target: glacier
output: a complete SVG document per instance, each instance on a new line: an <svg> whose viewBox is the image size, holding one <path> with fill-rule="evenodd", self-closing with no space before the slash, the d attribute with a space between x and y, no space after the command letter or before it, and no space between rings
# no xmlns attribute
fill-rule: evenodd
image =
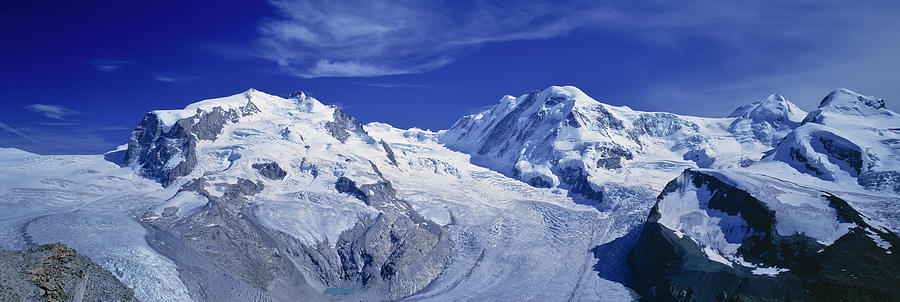
<svg viewBox="0 0 900 302"><path fill-rule="evenodd" d="M714 118L641 111L603 104L571 86L553 86L516 97L505 96L489 110L462 118L447 130L400 129L378 122L366 124L299 91L285 98L252 89L234 95L197 102L180 109L148 112L123 146L102 155L40 155L14 149L0 149L0 246L14 250L60 241L91 258L122 281L143 301L285 301L301 296L309 300L356 300L631 301L642 297L665 299L666 293L645 290L660 280L674 280L691 269L657 274L643 271L676 250L692 255L685 263L713 262L726 266L715 273L736 278L795 278L794 261L764 256L750 246L789 237L827 252L849 248L837 243L857 234L892 259L896 256L900 183L897 161L898 114L885 108L883 100L837 89L809 114L778 94L739 108L726 117ZM702 291L687 278L667 285L674 297L685 288ZM734 291L725 283L719 290L740 295L757 293ZM667 248L653 256L651 246Z"/></svg>

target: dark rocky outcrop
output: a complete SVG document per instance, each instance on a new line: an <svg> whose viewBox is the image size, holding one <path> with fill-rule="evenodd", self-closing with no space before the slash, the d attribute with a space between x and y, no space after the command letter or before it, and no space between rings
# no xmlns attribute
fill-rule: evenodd
<svg viewBox="0 0 900 302"><path fill-rule="evenodd" d="M597 162L597 166L600 167L611 170L621 168L624 160L633 160L633 154L629 151L625 149L618 146L612 147L602 147L598 150L601 157Z"/></svg>
<svg viewBox="0 0 900 302"><path fill-rule="evenodd" d="M134 296L134 291L121 282L111 273L85 256L78 253L64 244L59 243L36 246L27 250L11 251L0 248L0 301L138 301Z"/></svg>
<svg viewBox="0 0 900 302"><path fill-rule="evenodd" d="M900 278L900 238L888 231L868 225L860 213L838 197L822 192L843 221L855 223L855 227L831 245L825 246L802 234L782 235L774 229L774 212L749 193L701 172L688 170L684 173L691 184L678 183L678 178L669 183L658 198L657 205L652 209L629 259L634 287L646 301L884 301L900 299L900 290L894 285ZM666 195L675 192L684 185L705 186L713 192L708 207L743 219L748 224L750 236L744 238L738 252L746 261L790 269L775 276L755 275L749 269L736 264L732 267L709 259L698 244L686 236L682 238L658 222L661 216L658 211L659 203ZM871 236L875 236L892 245L888 251L878 246Z"/></svg>
<svg viewBox="0 0 900 302"><path fill-rule="evenodd" d="M226 123L235 123L243 115L235 110L226 111L220 107L215 107L209 112L205 112L198 109L196 116L197 122L191 126L191 132L195 134L198 139L203 140L214 140L221 132ZM248 112L259 111L255 106L251 108L247 108Z"/></svg>
<svg viewBox="0 0 900 302"><path fill-rule="evenodd" d="M201 140L213 140L219 135L226 124L237 122L241 116L260 111L249 99L247 105L240 110L225 110L220 107L216 107L208 111L198 109L196 115L178 120L167 131L156 113L148 113L141 122L133 131L129 140L128 147L122 160L122 165L138 165L142 176L158 180L165 186L171 184L176 178L188 175L196 165L197 157L196 145Z"/></svg>
<svg viewBox="0 0 900 302"><path fill-rule="evenodd" d="M560 178L563 187L567 188L570 192L579 194L587 198L601 203L603 199L603 194L601 190L595 190L589 182L587 173L580 168L574 167L566 167L557 172Z"/></svg>
<svg viewBox="0 0 900 302"><path fill-rule="evenodd" d="M266 163L258 163L252 164L252 168L256 169L261 175L269 179L274 180L282 180L288 173L280 167L277 162L268 162Z"/></svg>
<svg viewBox="0 0 900 302"><path fill-rule="evenodd" d="M200 210L188 217L177 217L177 209L166 209L161 216L147 215L140 220L148 231L147 241L155 249L176 262L180 277L194 299L201 301L240 300L271 301L285 301L300 297L310 300L325 300L323 293L312 288L309 284L324 284L331 287L352 288L356 292L347 299L367 299L402 298L423 289L442 272L450 253L451 243L446 229L422 217L406 202L399 199L390 182L385 180L372 184L359 185L347 177L340 177L335 184L336 191L348 194L379 210L377 217L364 217L351 229L341 233L337 242L304 243L290 235L264 226L255 217L255 206L247 199L263 190L263 183L240 179L234 184L211 184L203 177L183 186L181 190L194 191L210 200ZM206 188L214 185L223 196L211 195Z"/></svg>
<svg viewBox="0 0 900 302"><path fill-rule="evenodd" d="M262 226L253 217L253 207L247 202L247 198L262 191L262 183L239 178L236 184L216 184L218 192L223 192L222 196L211 195L206 189L209 185L205 179L201 178L182 188L196 192L208 199L208 203L191 216L185 217L170 216L157 218L149 214L140 220L148 231L147 242L155 249L175 262L181 279L188 289L192 298L198 301L285 301L300 297L309 297L314 300L318 292L309 287L303 274L291 260L287 247L295 243L285 240L290 239Z"/></svg>
<svg viewBox="0 0 900 302"><path fill-rule="evenodd" d="M374 219L361 221L353 228L341 234L337 244L337 250L341 263L341 279L350 281L364 287L369 291L382 291L393 299L410 295L424 288L443 271L451 249L448 231L443 227L421 216L405 201L399 199L390 182L383 180L376 183L357 186L352 180L342 177L335 185L339 191L348 193L381 211Z"/></svg>
<svg viewBox="0 0 900 302"><path fill-rule="evenodd" d="M819 136L817 141L812 141L811 144L815 149L821 149L821 152L828 155L832 159L836 160L838 164L852 176L856 176L862 173L864 161L861 148L849 141L840 137L836 137L832 138L823 136Z"/></svg>
<svg viewBox="0 0 900 302"><path fill-rule="evenodd" d="M395 154L388 144L383 140L381 140L380 143L383 147L385 151L386 155L392 164L396 167L398 167L398 164L396 159Z"/></svg>
<svg viewBox="0 0 900 302"><path fill-rule="evenodd" d="M521 133L515 134L517 121L521 116L537 99L538 92L536 91L529 94L526 99L497 123L486 136L481 147L476 153L480 155L485 155L494 148L498 147L499 143L505 141L510 137L523 135Z"/></svg>
<svg viewBox="0 0 900 302"><path fill-rule="evenodd" d="M167 132L163 132L163 126L157 116L153 113L148 113L142 122L132 133L123 162L124 165L138 165L142 176L158 180L166 186L179 177L187 175L191 172L196 164L196 145L199 139L190 132L192 119L184 119L177 121ZM173 164L169 162L174 160L178 162Z"/></svg>
<svg viewBox="0 0 900 302"><path fill-rule="evenodd" d="M859 175L858 180L859 184L869 190L875 190L900 192L900 172L894 171L870 171Z"/></svg>
<svg viewBox="0 0 900 302"><path fill-rule="evenodd" d="M334 107L333 120L326 123L325 128L327 133L342 143L345 143L352 133L367 134L362 125L352 116L343 112L338 108Z"/></svg>

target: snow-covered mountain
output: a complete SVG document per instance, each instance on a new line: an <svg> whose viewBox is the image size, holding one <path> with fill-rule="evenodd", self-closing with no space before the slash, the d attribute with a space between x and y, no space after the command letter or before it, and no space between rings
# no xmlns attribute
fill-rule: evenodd
<svg viewBox="0 0 900 302"><path fill-rule="evenodd" d="M882 301L893 300L900 294L894 285L900 272L899 245L896 223L891 228L882 223L886 220L896 221L896 214L886 217L871 211L874 204L887 205L893 214L898 210L897 198L856 192L851 193L804 186L768 175L758 173L700 169L686 171L666 186L651 212L630 258L634 273L633 287L649 300L707 301L718 300L783 300L787 298L805 301Z"/></svg>
<svg viewBox="0 0 900 302"><path fill-rule="evenodd" d="M856 183L869 189L900 192L900 160L897 155L900 144L900 116L887 109L882 99L861 95L846 89L838 89L823 99L818 109L810 113L803 121L803 125L791 132L764 160L785 162L797 170L820 178L827 181L842 183Z"/></svg>
<svg viewBox="0 0 900 302"><path fill-rule="evenodd" d="M754 140L769 146L774 146L784 138L788 132L799 126L808 113L804 111L778 94L772 94L765 100L742 106L735 110L729 117L737 118L729 127L729 131L739 138L745 143L753 143Z"/></svg>
<svg viewBox="0 0 900 302"><path fill-rule="evenodd" d="M471 154L473 162L500 172L538 187L562 187L600 201L604 186L648 186L656 191L687 167L728 168L748 165L757 160L790 130L797 127L806 113L780 96L774 95L763 101L740 107L728 118L702 118L659 112L644 112L600 103L573 86L559 87L555 86L518 97L506 96L494 107L482 113L464 117L440 135L440 140L452 149Z"/></svg>
<svg viewBox="0 0 900 302"><path fill-rule="evenodd" d="M806 264L838 269L839 265L856 265L854 274L875 279L873 263L854 264L856 251L892 272L897 271L896 233L900 223L897 213L896 116L880 100L837 89L809 114L779 95L741 107L724 119L638 111L599 103L574 87L551 87L517 97L506 96L490 110L462 118L448 130L397 129L384 123L361 124L352 117L299 91L285 98L251 90L235 95L198 102L179 109L148 112L123 146L102 156L42 156L12 149L0 149L0 245L17 250L59 240L90 257L132 289L143 301L312 300L632 300L640 296L662 299L703 300L721 294L757 298L759 289L791 279L780 293L801 288L817 293L818 287L804 287L811 273ZM884 282L854 288L873 297L899 297L883 287ZM706 288L700 284L712 276L732 280ZM755 287L741 292L732 287L743 279ZM797 255L816 260L797 262Z"/></svg>
<svg viewBox="0 0 900 302"><path fill-rule="evenodd" d="M839 89L831 93L791 131L760 161L742 169L689 169L668 184L659 196L631 256L635 276L634 288L649 299L676 300L765 300L769 299L885 301L898 299L900 293L894 285L900 277L900 238L896 235L900 230L900 201L897 196L895 176L898 172L896 142L897 114L885 108L882 99L863 96L846 89Z"/></svg>

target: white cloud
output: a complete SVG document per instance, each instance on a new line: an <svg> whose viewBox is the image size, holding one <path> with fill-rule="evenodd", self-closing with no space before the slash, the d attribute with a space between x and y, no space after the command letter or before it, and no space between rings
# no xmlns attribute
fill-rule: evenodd
<svg viewBox="0 0 900 302"><path fill-rule="evenodd" d="M280 16L263 22L259 28L258 54L278 64L284 70L299 77L367 77L427 72L452 63L487 44L505 41L554 38L580 28L636 39L650 46L670 48L673 53L697 50L696 44L710 41L724 53L715 53L723 63L703 75L690 75L701 82L713 83L718 80L741 82L767 76L763 73L792 72L834 62L896 60L890 56L870 57L867 48L879 47L874 41L897 35L891 31L899 25L894 16L898 5L887 1L875 1L864 4L853 1L673 1L398 1L387 2L369 1L270 0ZM666 84L679 86L697 84L674 79ZM732 70L746 71L746 74L726 74ZM870 76L857 71L862 78ZM611 61L617 58L598 58Z"/></svg>
<svg viewBox="0 0 900 302"><path fill-rule="evenodd" d="M177 82L178 80L177 78L169 76L165 76L157 75L158 76L154 76L154 79L158 81L167 82Z"/></svg>
<svg viewBox="0 0 900 302"><path fill-rule="evenodd" d="M4 123L0 122L0 129L4 130L15 135L19 137L27 140L33 143L38 143L40 142L31 137Z"/></svg>
<svg viewBox="0 0 900 302"><path fill-rule="evenodd" d="M14 128L0 122L0 146L20 149L39 154L99 154L112 150L122 143L123 138L127 139L129 131L133 128L124 127L91 125L80 125L76 127L61 127L42 125L33 125L25 127ZM7 132L13 135L6 135Z"/></svg>
<svg viewBox="0 0 900 302"><path fill-rule="evenodd" d="M647 30L658 34L642 36L648 41L654 40L673 49L673 57L689 51L706 51L714 56L706 60L696 60L697 66L686 66L679 75L645 87L636 97L650 104L652 110L667 110L682 113L715 116L726 114L738 105L763 99L770 93L780 93L807 110L813 110L829 91L839 88L849 88L864 94L886 97L889 103L893 97L900 95L900 86L893 83L900 66L900 37L896 33L896 28L900 28L900 20L893 17L900 8L900 2L872 1L864 5L849 1L793 2L763 1L749 1L738 4L729 2L716 2L701 6L667 7L662 17L651 20L669 20L659 24L674 24L666 27L651 26ZM697 41L696 37L706 38L720 48L713 51L688 44Z"/></svg>
<svg viewBox="0 0 900 302"><path fill-rule="evenodd" d="M167 82L172 83L181 81L181 79L177 77L169 75L155 75L154 78L155 80L163 82Z"/></svg>
<svg viewBox="0 0 900 302"><path fill-rule="evenodd" d="M49 118L61 120L65 120L68 116L80 114L79 112L69 109L63 106L58 105L38 104L32 104L24 107L24 108L38 113L44 116Z"/></svg>
<svg viewBox="0 0 900 302"><path fill-rule="evenodd" d="M261 38L259 42L260 55L277 63L286 70L299 77L365 77L416 73L429 71L451 63L485 43L516 40L548 38L564 34L577 27L593 22L603 15L599 9L580 4L557 6L547 2L511 2L507 5L493 4L482 2L461 2L398 1L390 2L366 1L341 2L337 1L308 1L274 0L273 4L280 14L280 18L264 22L260 28Z"/></svg>
<svg viewBox="0 0 900 302"><path fill-rule="evenodd" d="M610 49L623 47L654 56L641 58L597 57L597 61L632 59L631 70L597 70L601 72L622 72L624 77L634 75L635 90L620 96L638 100L638 107L706 115L727 114L737 105L763 98L773 92L780 92L810 111L829 90L844 87L893 100L900 94L900 86L893 83L900 68L900 35L896 34L899 22L900 1L868 1L864 3L842 0L806 1L604 1L445 1L396 1L389 3L369 1L270 0L279 16L261 23L259 30L260 38L256 46L257 54L276 63L283 70L300 77L369 77L427 72L450 64L488 44L506 41L555 38L577 30L580 37L598 37L596 43L609 43ZM574 43L558 47L581 47ZM533 49L519 49L514 51L529 52Z"/></svg>
<svg viewBox="0 0 900 302"><path fill-rule="evenodd" d="M119 70L123 67L132 64L137 64L133 61L123 60L94 59L87 62L92 65L93 65L96 70L104 72L115 72Z"/></svg>
<svg viewBox="0 0 900 302"><path fill-rule="evenodd" d="M395 82L357 82L356 85L373 87L382 88L427 88L438 87L441 85L423 84L418 84Z"/></svg>

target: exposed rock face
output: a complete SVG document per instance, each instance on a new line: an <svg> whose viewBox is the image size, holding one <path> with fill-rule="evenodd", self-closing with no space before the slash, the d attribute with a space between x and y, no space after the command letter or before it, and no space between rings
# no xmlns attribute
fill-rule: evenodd
<svg viewBox="0 0 900 302"><path fill-rule="evenodd" d="M259 111L253 103L248 101L242 112L235 110L226 111L220 107L215 107L209 112L198 109L194 116L180 119L166 131L159 116L155 113L148 113L141 122L132 132L123 161L123 165L138 165L141 175L149 178L156 179L166 186L172 183L176 178L188 175L195 168L197 159L196 147L199 140L213 140L220 134L225 124L237 122L241 116Z"/></svg>
<svg viewBox="0 0 900 302"><path fill-rule="evenodd" d="M886 191L900 192L900 172L894 171L886 171L878 172L872 171L861 174L858 179L858 183L867 189L871 190Z"/></svg>
<svg viewBox="0 0 900 302"><path fill-rule="evenodd" d="M559 186L599 201L603 196L588 183L588 177L593 169L618 169L625 162L634 158L631 151L611 139L609 131L628 132L628 137L638 137L648 130L639 126L628 130L624 121L598 102L590 100L574 87L552 87L541 91L536 91L518 98L506 97L497 106L481 114L462 118L440 138L452 148L472 154L474 162L506 173L535 187L550 187ZM573 138L595 131L600 132L598 141L575 142ZM556 145L561 142L572 143L572 147L556 149ZM654 121L648 117L641 121L647 123Z"/></svg>
<svg viewBox="0 0 900 302"><path fill-rule="evenodd" d="M352 116L343 112L335 106L333 116L333 120L325 124L326 131L333 137L342 143L345 143L352 133L365 134L366 133L362 125Z"/></svg>
<svg viewBox="0 0 900 302"><path fill-rule="evenodd" d="M635 289L647 300L690 301L824 300L884 301L900 299L900 291L893 285L900 270L900 239L892 232L869 225L862 215L841 199L822 191L821 196L835 212L840 223L852 223L852 227L832 243L825 243L801 233L781 234L776 219L777 212L751 193L721 180L716 176L700 171L685 171L683 175L667 185L650 214L630 258ZM698 189L698 196L707 196L699 199L699 208L718 220L728 244L739 244L735 255L758 267L779 268L774 274L757 274L759 268L748 267L732 260L728 265L710 255L716 250L707 239L679 228L699 230L704 224L684 225L697 222L701 214L683 213L678 231L670 229L672 209L683 209L691 205L664 204L688 200L668 197Z"/></svg>
<svg viewBox="0 0 900 302"><path fill-rule="evenodd" d="M461 119L451 130L436 132L369 124L364 128L352 117L299 92L286 99L254 92L192 104L185 110L151 112L133 133L122 159L140 173L172 188L161 188L107 162L83 161L65 170L72 180L41 176L31 182L38 188L12 188L3 194L1 227L15 226L18 215L29 219L13 238L31 246L42 238L71 238L82 247L104 239L97 255L145 299L192 298L197 301L289 301L480 300L503 299L591 301L637 298L631 287L649 301L798 300L900 300L895 284L900 277L895 194L860 191L855 182L870 190L899 191L900 173L891 170L900 127L865 122L874 115L859 114L843 121L857 104L881 117L893 117L878 102L844 93L837 95L799 130L790 104L779 96L741 109L731 118L703 118L640 111L597 103L573 87L553 87L516 98L505 98L490 111ZM60 253L32 274L28 280L44 296L87 295L96 274L70 270L68 253ZM44 163L57 176L54 165L69 158L0 153L0 169L20 172ZM757 161L780 131L792 133L769 156L787 156L793 164ZM0 283L0 300L20 300L20 296L6 297L6 280ZM839 182L830 182L794 173L796 169ZM45 204L20 214L19 205ZM98 224L106 219L123 219L126 224ZM0 276L12 272L0 260ZM865 124L850 130L840 122ZM73 276L75 281L55 282L60 276ZM746 144L764 149L746 153ZM683 170L694 165L716 169ZM448 151L441 142L466 153ZM733 165L721 168L723 158ZM144 228L133 226L134 216Z"/></svg>
<svg viewBox="0 0 900 302"><path fill-rule="evenodd" d="M197 212L189 217L160 217L146 216L140 220L148 230L147 241L154 248L174 261L178 266L179 276L190 291L191 297L198 301L285 301L301 296L315 298L319 294L307 285L305 277L287 256L288 237L279 236L276 232L265 228L253 219L252 208L246 201L247 197L259 193L263 188L262 184L239 178L236 184L216 188L224 193L220 197L209 193L205 179L201 178L186 186L182 190L195 190L210 201Z"/></svg>
<svg viewBox="0 0 900 302"><path fill-rule="evenodd" d="M621 175L639 175L646 167L686 161L699 167L732 167L745 166L758 159L787 133L798 126L806 113L780 96L774 95L765 101L743 106L726 118L696 118L661 112L639 112L626 107L612 106L598 102L574 87L551 87L515 98L508 95L490 110L462 118L448 130L440 134L440 140L452 149L471 154L473 163L498 171L536 187L559 187L601 202L600 187L611 185L623 186L633 182L618 182L613 180ZM714 132L731 135L710 135ZM660 185L667 181L661 178Z"/></svg>
<svg viewBox="0 0 900 302"><path fill-rule="evenodd" d="M568 184L570 192L581 194L587 198L599 201L603 201L603 195L601 190L593 188L588 180L588 174L581 169L576 167L567 167L558 172L561 178L564 183Z"/></svg>
<svg viewBox="0 0 900 302"><path fill-rule="evenodd" d="M388 144L383 140L381 140L380 143L384 149L387 157L394 166L398 166L398 165L395 154Z"/></svg>
<svg viewBox="0 0 900 302"><path fill-rule="evenodd" d="M282 180L288 173L282 169L276 162L270 162L266 163L256 163L251 166L258 171L263 176L272 180Z"/></svg>
<svg viewBox="0 0 900 302"><path fill-rule="evenodd" d="M764 157L762 161L780 161L788 164L800 172L809 174L827 181L838 181L849 179L870 190L896 192L896 175L900 173L896 170L900 163L895 155L895 143L900 140L900 132L895 131L900 125L900 116L886 108L882 99L861 95L846 89L839 89L830 93L822 102L820 106L805 117L802 125L789 133L776 147Z"/></svg>
<svg viewBox="0 0 900 302"><path fill-rule="evenodd" d="M336 184L336 190L350 194L381 211L375 219L358 223L354 228L341 234L336 248L341 259L342 279L352 281L366 287L370 290L383 291L393 298L401 298L412 294L424 288L443 271L450 253L451 244L447 230L433 222L424 218L406 202L397 198L396 193L390 182L383 180L377 183L358 186L351 180L341 177Z"/></svg>
<svg viewBox="0 0 900 302"><path fill-rule="evenodd" d="M220 107L214 107L211 112L204 112L199 109L196 116L197 122L191 126L191 132L195 134L198 139L203 140L214 140L222 131L222 129L226 123L235 123L243 115L235 110L226 111ZM252 103L248 103L248 105L253 107L245 107L245 113L258 112L259 110Z"/></svg>
<svg viewBox="0 0 900 302"><path fill-rule="evenodd" d="M632 152L620 147L601 147L600 150L601 157L597 161L597 166L602 167L606 169L617 169L622 167L622 163L627 160L632 160L633 156Z"/></svg>
<svg viewBox="0 0 900 302"><path fill-rule="evenodd" d="M347 148L342 145L335 150L340 159L335 163L316 158L279 159L284 166L263 156L246 158L230 145L214 157L229 162L216 171L197 164L199 158L208 163L210 155L196 148L200 141L205 146L222 142L219 137L230 123L256 122L252 119L240 120L247 114L278 118L279 110L295 110L292 114L308 114L317 121L313 132L303 132L315 141L331 136L344 144L352 139L364 139L375 150L383 150L382 159L385 155L395 169L398 165L396 155L386 142L373 139L353 117L334 107L333 111L301 93L296 93L292 100L262 99L259 107L250 102L240 108L231 96L227 103L213 102L207 104L229 106L227 110L217 106L177 120L168 130L163 125L166 119L151 113L132 134L126 164L140 165L142 175L149 175L170 186L179 176L187 181L178 192L198 197L190 211L182 211L178 203L145 213L140 221L148 231L146 239L150 246L176 263L179 276L192 298L198 301L287 301L302 297L309 300L326 300L323 290L331 287L350 288L355 292L347 299L397 299L411 295L423 289L442 272L450 253L451 245L447 229L423 217L400 198L372 161L367 162L381 180L372 184L359 185L339 171L362 158L340 155ZM270 221L257 215L261 209L257 202L277 195L263 194L265 179L280 181L278 186L319 178L320 165L324 165L329 177L337 177L333 189L339 193L347 193L363 202L369 211L330 237L318 237L311 241L273 226ZM286 123L277 127L279 136L292 143L301 143L305 140ZM238 169L231 170L237 160L259 173L246 174ZM320 195L342 201L349 197L333 193ZM203 173L192 173L194 169L203 169ZM188 181L185 175L199 177ZM190 114L178 110L178 116Z"/></svg>
<svg viewBox="0 0 900 302"><path fill-rule="evenodd" d="M239 178L238 183L217 189L225 192L219 197L211 194L205 189L208 185L202 177L182 189L196 191L210 200L208 204L190 217L176 217L177 209L165 211L161 217L147 216L141 220L149 232L147 240L153 247L176 262L181 278L191 292L191 296L198 301L210 301L242 299L284 301L300 296L315 300L323 297L321 292L312 289L308 282L359 289L358 297L383 297L402 298L421 290L441 273L449 256L451 244L447 230L420 215L406 202L398 199L390 183L386 181L359 186L348 178L341 177L334 186L336 190L352 195L380 211L377 217L360 220L355 227L342 233L335 246L325 242L312 246L300 242L292 236L264 227L254 217L254 209L245 199L263 190L262 184Z"/></svg>
<svg viewBox="0 0 900 302"><path fill-rule="evenodd" d="M0 248L0 300L7 301L137 301L134 295L134 291L122 283L111 273L81 254L61 243L37 246L26 250L10 251Z"/></svg>

